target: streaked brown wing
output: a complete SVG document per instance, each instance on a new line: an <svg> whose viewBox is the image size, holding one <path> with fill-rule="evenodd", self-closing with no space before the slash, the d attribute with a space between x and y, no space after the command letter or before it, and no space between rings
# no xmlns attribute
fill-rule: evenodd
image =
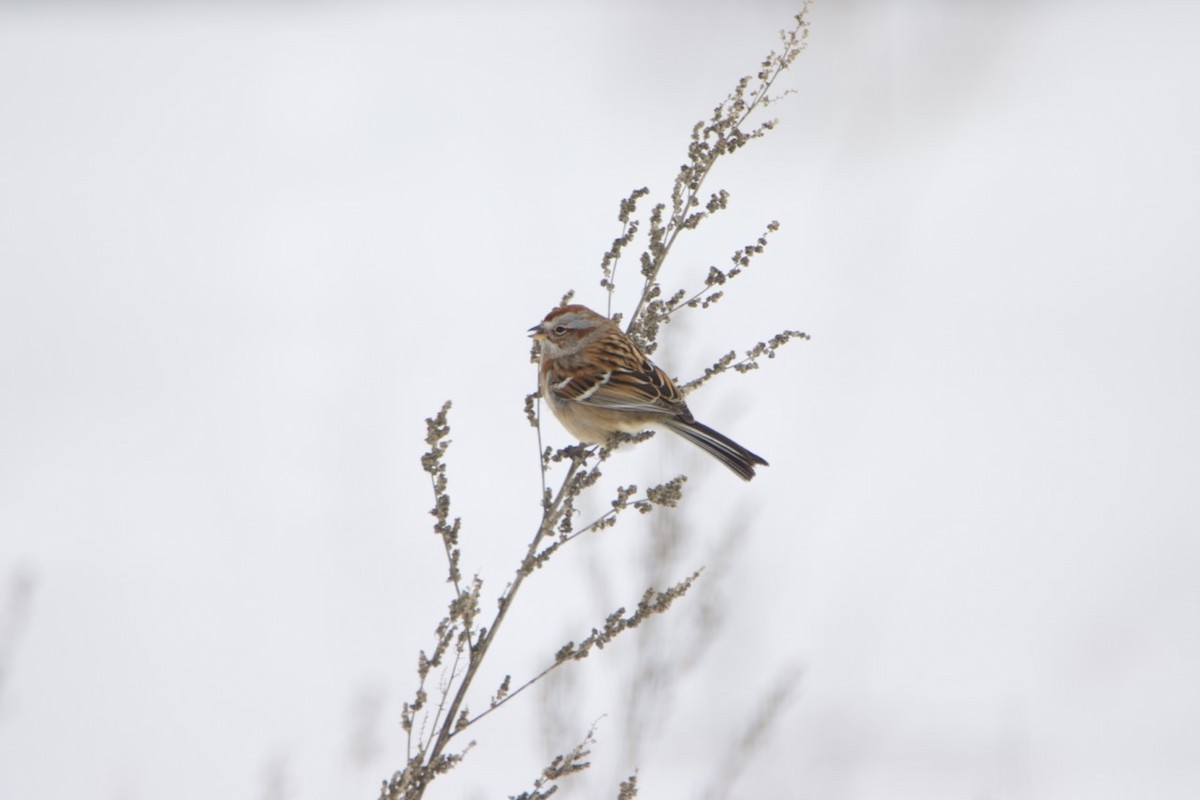
<svg viewBox="0 0 1200 800"><path fill-rule="evenodd" d="M551 387L556 394L564 399L605 408L632 410L672 415L687 414L686 406L681 395L669 377L641 353L629 339L619 332L594 342L588 356L601 372L584 376L579 375Z"/></svg>

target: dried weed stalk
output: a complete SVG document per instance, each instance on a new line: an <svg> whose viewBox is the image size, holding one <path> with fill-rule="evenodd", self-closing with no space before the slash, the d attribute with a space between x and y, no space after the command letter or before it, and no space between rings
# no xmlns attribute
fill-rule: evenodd
<svg viewBox="0 0 1200 800"><path fill-rule="evenodd" d="M428 450L422 458L434 494L433 529L442 542L447 564L447 581L454 588L446 614L435 627L432 648L420 652L417 663L417 689L402 711L402 726L407 735L407 763L381 784L380 800L418 800L436 777L454 768L475 744L466 737L473 725L563 665L586 658L628 630L665 611L690 588L700 575L699 569L663 589L647 588L631 613L619 607L580 641L563 644L540 672L514 685L509 675L490 694L482 708L470 709L467 696L480 692L474 681L523 584L561 549L585 533L609 528L631 507L643 515L657 508L672 508L681 501L685 475L641 491L633 484L620 486L606 511L580 527L574 520L580 497L600 479L601 469L616 446L647 439L652 433L617 437L603 447L568 446L557 450L542 446L536 392L526 397L525 414L538 432L543 491L542 513L514 575L496 599L496 611L486 618L480 604L484 584L478 574L466 582L460 572L459 518L452 516L445 454L449 445L449 401L426 422ZM744 271L767 244L767 236L779 227L773 221L754 242L736 250L726 268L710 267L700 287L678 290L665 297L659 279L666 259L680 235L728 205L729 194L721 189L702 200L702 187L717 161L769 132L776 123L771 119L747 128L753 113L783 96L771 94L776 81L803 49L807 37L806 4L792 29L781 33L782 49L764 58L756 75L742 78L729 96L693 128L686 161L675 179L670 202L655 204L649 216L646 247L639 257L642 289L626 330L649 353L653 352L660 327L684 308L706 308L721 298L724 285ZM648 189L638 189L621 202L618 217L623 230L601 260L602 285L611 300L621 254L637 239L643 222L634 215ZM582 742L554 759L520 798L545 798L557 791L559 779L587 768L594 730ZM749 371L791 339L808 337L799 331L786 331L749 349L739 362L734 353L721 358L699 378L684 385L689 391L725 370ZM636 796L636 776L631 776L619 786L618 798ZM557 488L549 487L550 473L561 472Z"/></svg>

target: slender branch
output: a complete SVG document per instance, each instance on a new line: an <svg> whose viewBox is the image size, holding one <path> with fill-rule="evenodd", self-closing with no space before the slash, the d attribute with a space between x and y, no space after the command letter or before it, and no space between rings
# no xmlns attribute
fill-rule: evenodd
<svg viewBox="0 0 1200 800"><path fill-rule="evenodd" d="M652 296L652 291L665 260L681 232L690 227L688 211L698 205L698 197L704 182L719 158L744 143L745 134L741 134L740 127L758 107L769 103L769 92L781 73L787 69L803 47L804 37L807 33L805 15L807 5L796 18L797 26L786 35L784 52L780 56L771 55L758 75L760 83L751 100L727 128L721 125L730 122L722 117L726 104L739 102L749 78L742 79L734 93L718 106L717 113L709 127L702 129L699 122L695 130L691 162L681 168L673 198L672 214L666 225L668 239L657 248L651 247L654 251L650 265L645 271L644 287L636 307L630 316L626 331L631 332ZM715 146L698 148L701 129L706 135L714 131L718 136ZM679 193L686 176L687 198L681 198Z"/></svg>
<svg viewBox="0 0 1200 800"><path fill-rule="evenodd" d="M626 609L622 607L608 616L602 629L593 628L592 633L578 644L571 642L559 650L553 663L506 695L494 701L489 708L467 721L467 726L486 716L562 665L586 658L593 649L603 648L624 632L637 627L648 619L669 609L675 600L685 595L702 571L698 570L664 591L646 590L633 613L626 616Z"/></svg>
<svg viewBox="0 0 1200 800"><path fill-rule="evenodd" d="M443 543L447 560L449 576L455 590L456 598L461 602L463 595L460 582L460 575L457 565L454 548L449 537L443 533L439 536ZM436 500L439 494L438 479L432 471L430 475L431 487ZM468 647L473 651L475 646L471 638L471 631L469 627L465 629Z"/></svg>
<svg viewBox="0 0 1200 800"><path fill-rule="evenodd" d="M541 484L543 503L547 493L546 479L547 469L547 460L544 454L545 453L542 436L542 430L540 424L540 413L541 405L540 393L536 403L535 411L537 444L538 446Z"/></svg>
<svg viewBox="0 0 1200 800"><path fill-rule="evenodd" d="M542 522L530 543L525 557L511 585L499 600L499 609L490 626L479 640L478 645L470 657L466 671L460 681L446 717L440 727L426 763L435 764L455 734L455 721L475 676L511 607L516 594L527 576L532 573L538 546L548 533L552 531L557 520L557 516L573 480L587 457L583 457L573 459L555 498L543 514ZM423 796L424 786L416 797Z"/></svg>
<svg viewBox="0 0 1200 800"><path fill-rule="evenodd" d="M494 711L547 675L565 662L561 661L553 663L515 689L511 690L508 694L498 700L487 709L470 718L467 724L474 724Z"/></svg>
<svg viewBox="0 0 1200 800"><path fill-rule="evenodd" d="M618 219L622 224L621 235L614 240L612 245L602 258L601 267L604 276L600 286L605 289L607 294L606 316L612 317L612 300L615 287L616 270L622 253L625 247L630 244L638 231L640 223L637 219L632 219L638 200L649 192L648 188L644 187L633 191L627 198L621 200Z"/></svg>
<svg viewBox="0 0 1200 800"><path fill-rule="evenodd" d="M436 729L439 725L439 721L442 720L442 714L445 709L446 699L448 696L448 686L452 684L461 660L461 650L456 649L455 657L450 669L450 676L441 692L441 697L432 720L432 727ZM453 718L453 710L445 718L447 721Z"/></svg>

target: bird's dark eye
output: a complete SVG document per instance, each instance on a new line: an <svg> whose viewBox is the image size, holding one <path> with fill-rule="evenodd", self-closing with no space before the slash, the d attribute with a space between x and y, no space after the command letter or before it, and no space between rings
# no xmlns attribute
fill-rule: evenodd
<svg viewBox="0 0 1200 800"><path fill-rule="evenodd" d="M560 335L564 334L568 329L562 325L558 325L554 327L553 331L556 335Z"/></svg>

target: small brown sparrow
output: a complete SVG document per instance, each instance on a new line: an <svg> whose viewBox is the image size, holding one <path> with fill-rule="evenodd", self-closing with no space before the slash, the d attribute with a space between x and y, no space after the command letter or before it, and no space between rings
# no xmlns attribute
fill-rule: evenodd
<svg viewBox="0 0 1200 800"><path fill-rule="evenodd" d="M725 436L695 420L672 380L642 353L633 341L611 320L581 305L573 304L554 309L529 332L540 344L540 392L561 424L584 443L605 444L615 432L635 433L654 427L664 427L706 450L747 482L755 476L755 465L768 465L765 460Z"/></svg>

